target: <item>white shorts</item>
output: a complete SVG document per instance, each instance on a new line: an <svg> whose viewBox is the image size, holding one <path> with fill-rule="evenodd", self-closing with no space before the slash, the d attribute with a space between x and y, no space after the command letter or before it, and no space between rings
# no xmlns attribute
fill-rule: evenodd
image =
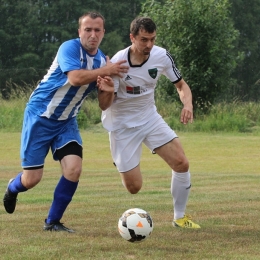
<svg viewBox="0 0 260 260"><path fill-rule="evenodd" d="M112 157L117 168L119 172L125 172L130 170L136 167L140 163L140 159L142 151L142 142L153 152L157 148L169 142L178 136L176 134L168 125L158 113L157 115L145 124L137 127L121 129L109 132L110 146Z"/></svg>

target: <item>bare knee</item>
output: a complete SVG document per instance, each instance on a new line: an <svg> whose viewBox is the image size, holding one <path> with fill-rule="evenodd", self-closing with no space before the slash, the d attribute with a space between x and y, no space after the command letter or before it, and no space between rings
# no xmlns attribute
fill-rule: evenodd
<svg viewBox="0 0 260 260"><path fill-rule="evenodd" d="M132 194L136 194L141 190L142 184L143 183L137 183L139 184L130 183L132 184L125 185L128 191Z"/></svg>
<svg viewBox="0 0 260 260"><path fill-rule="evenodd" d="M21 177L21 181L22 185L28 189L30 189L37 185L41 180L42 178L43 172L43 168L39 169L33 170L28 170L28 169L23 171L23 173Z"/></svg>
<svg viewBox="0 0 260 260"><path fill-rule="evenodd" d="M123 184L126 188L131 194L135 194L138 193L142 186L142 176L140 170L140 166L138 165L133 169L129 171L122 173L121 172L121 176Z"/></svg>
<svg viewBox="0 0 260 260"><path fill-rule="evenodd" d="M81 165L74 165L74 168L73 166L65 169L64 171L63 169L63 174L65 178L71 181L77 182L79 180L82 170L82 169Z"/></svg>
<svg viewBox="0 0 260 260"><path fill-rule="evenodd" d="M187 172L189 169L189 162L185 156L181 158L175 162L173 167L172 167L174 171L179 172Z"/></svg>
<svg viewBox="0 0 260 260"><path fill-rule="evenodd" d="M187 158L186 157L180 142L178 138L175 138L170 142L156 149L155 150L155 151L171 168L172 169L177 172L187 172L189 169L189 163Z"/></svg>
<svg viewBox="0 0 260 260"><path fill-rule="evenodd" d="M64 157L63 158L61 161L61 165L63 174L65 178L71 181L76 182L79 180L81 174L82 168L82 158L78 156L74 155L68 155Z"/></svg>

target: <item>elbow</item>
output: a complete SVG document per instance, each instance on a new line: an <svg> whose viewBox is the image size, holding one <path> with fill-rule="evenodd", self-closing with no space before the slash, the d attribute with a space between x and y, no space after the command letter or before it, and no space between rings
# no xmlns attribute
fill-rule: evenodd
<svg viewBox="0 0 260 260"><path fill-rule="evenodd" d="M103 111L107 109L106 108L104 105L99 104L99 108Z"/></svg>
<svg viewBox="0 0 260 260"><path fill-rule="evenodd" d="M82 82L81 82L78 80L69 80L70 85L73 86L79 86L83 85Z"/></svg>
<svg viewBox="0 0 260 260"><path fill-rule="evenodd" d="M105 102L99 102L99 106L102 111L104 111L109 108L112 104L113 102L113 98L112 100L108 100Z"/></svg>
<svg viewBox="0 0 260 260"><path fill-rule="evenodd" d="M85 81L82 73L82 70L71 70L73 71L68 71L67 73L68 81L71 86L81 86L86 84L86 79Z"/></svg>
<svg viewBox="0 0 260 260"><path fill-rule="evenodd" d="M108 108L109 108L111 104L99 104L100 109L103 111L104 111Z"/></svg>
<svg viewBox="0 0 260 260"><path fill-rule="evenodd" d="M103 96L105 95L101 95L105 93L100 91L99 91L99 106L102 111L104 111L108 109L112 104L114 100L114 93L111 94L110 92L109 95Z"/></svg>

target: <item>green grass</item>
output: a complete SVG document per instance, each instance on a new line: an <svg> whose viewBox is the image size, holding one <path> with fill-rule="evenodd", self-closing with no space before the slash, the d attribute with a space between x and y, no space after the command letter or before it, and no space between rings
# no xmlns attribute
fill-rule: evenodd
<svg viewBox="0 0 260 260"><path fill-rule="evenodd" d="M193 124L185 125L180 124L180 115L182 107L177 103L168 103L157 100L157 105L158 111L167 122L174 130L184 132L222 132L245 133L249 133L260 134L260 104L249 102L246 103L234 101L233 103L227 103L223 102L218 104L213 105L208 113L203 114L199 111L195 112ZM28 98L24 97L8 101L0 99L0 132L16 132L21 130L24 108ZM89 99L84 102L82 107L78 116L78 121L80 129L88 129L100 123L100 116L101 112L96 99Z"/></svg>
<svg viewBox="0 0 260 260"><path fill-rule="evenodd" d="M23 118L23 114L28 98L24 97L15 99L7 100L2 100L0 97L0 132L16 132L21 130L22 126ZM85 129L90 127L100 122L100 117L101 111L96 100L87 99L84 103L77 118L78 119L78 123L81 129Z"/></svg>
<svg viewBox="0 0 260 260"><path fill-rule="evenodd" d="M180 112L182 107L175 104L169 103L165 103L158 101L157 106L159 112L173 129L180 131L191 132L216 132L251 133L260 133L260 104L252 102L239 102L235 101L231 103L226 103L224 102L213 105L208 112L204 114L199 111L195 111L194 116L194 123L187 125L183 125L179 123Z"/></svg>
<svg viewBox="0 0 260 260"><path fill-rule="evenodd" d="M3 206L0 210L1 223L0 228L1 237L0 244L0 259L6 260L71 259L119 259L190 259L194 260L209 259L259 259L260 251L259 244L260 228L259 209L260 205L259 184L260 173L259 146L259 136L251 134L203 133L192 133L178 132L186 153L190 161L190 168L192 176L192 188L187 208L187 213L192 215L195 221L201 225L201 230L188 230L176 229L171 226L172 216L172 199L170 193L170 182L171 174L169 168L157 155L152 155L144 146L141 164L144 182L142 190L137 195L132 195L126 192L121 183L119 175L112 164L109 148L108 134L99 126L86 131L81 131L84 144L84 155L83 170L78 189L62 220L67 226L76 230L76 234L52 233L42 231L43 222L50 205L54 188L60 176L59 164L53 161L50 154L46 159L45 172L42 180L35 188L19 195L19 199L15 213L10 215L5 212ZM117 222L120 215L127 209L133 207L139 207L149 211L154 221L154 230L150 238L143 243L133 244L123 240L117 230ZM20 170L19 150L20 134L3 132L0 136L0 177L1 181L0 194L4 194L7 182L14 174Z"/></svg>

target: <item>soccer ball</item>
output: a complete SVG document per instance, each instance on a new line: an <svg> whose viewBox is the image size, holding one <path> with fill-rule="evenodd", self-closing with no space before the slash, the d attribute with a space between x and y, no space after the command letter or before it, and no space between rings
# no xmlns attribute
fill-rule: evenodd
<svg viewBox="0 0 260 260"><path fill-rule="evenodd" d="M153 222L151 216L145 210L138 208L133 208L126 211L125 211L119 219L118 224L118 229L121 236L126 240L130 242L140 242L146 240L151 234L153 230Z"/></svg>

